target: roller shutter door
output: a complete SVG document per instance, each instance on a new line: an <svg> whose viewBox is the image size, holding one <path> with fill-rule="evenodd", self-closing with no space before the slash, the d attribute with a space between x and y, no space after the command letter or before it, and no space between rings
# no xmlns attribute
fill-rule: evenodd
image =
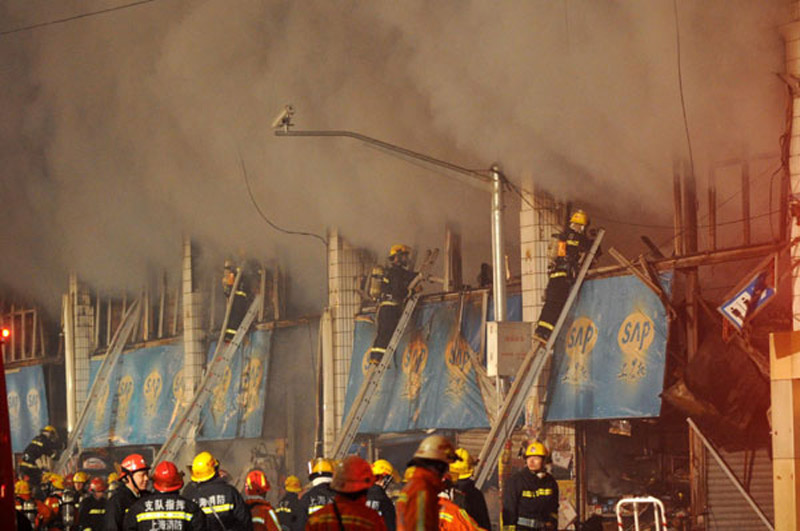
<svg viewBox="0 0 800 531"><path fill-rule="evenodd" d="M764 530L766 526L725 473L712 456L707 455L707 470L709 523L708 530ZM749 486L749 492L770 521L774 523L772 462L765 448L756 452L752 468L752 474ZM741 483L745 475L745 452L721 452L722 457Z"/></svg>

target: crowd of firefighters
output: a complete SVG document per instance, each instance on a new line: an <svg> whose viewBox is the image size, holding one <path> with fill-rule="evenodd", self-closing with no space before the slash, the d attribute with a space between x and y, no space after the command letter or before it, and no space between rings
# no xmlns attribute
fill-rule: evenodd
<svg viewBox="0 0 800 531"><path fill-rule="evenodd" d="M203 531L402 530L492 530L486 502L472 479L475 461L464 448L457 448L444 436L432 435L422 440L401 479L390 461L380 459L371 464L359 456L351 455L338 462L319 457L309 464L309 483L304 490L298 476L288 476L284 483L285 494L275 508L266 498L271 486L264 471L255 468L247 473L242 494L233 486L213 455L206 451L198 453L190 465L190 482L185 485L183 472L172 461L162 461L152 469L141 454L130 454L121 461L119 472L104 478L81 470L67 477L50 472L32 473L41 480L36 484L28 474L32 468L20 465L21 478L15 484L19 530L52 531L109 531L182 530ZM546 448L538 441L526 446L526 467L511 477L503 493L503 530L556 529L558 520L558 484L545 469ZM48 426L41 437L46 439L50 431Z"/></svg>

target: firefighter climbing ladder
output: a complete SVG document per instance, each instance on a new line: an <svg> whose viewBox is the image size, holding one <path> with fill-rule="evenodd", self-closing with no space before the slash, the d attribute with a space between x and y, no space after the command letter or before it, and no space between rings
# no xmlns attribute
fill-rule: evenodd
<svg viewBox="0 0 800 531"><path fill-rule="evenodd" d="M537 341L528 353L517 371L513 384L504 400L496 421L492 426L480 453L476 474L476 486L480 489L489 478L498 459L504 443L510 436L521 413L529 392L533 385L539 378L552 350L560 330L576 298L586 274L595 256L604 235L604 230L600 228L592 246L584 259L578 275L571 289L567 300L546 345L542 345Z"/></svg>
<svg viewBox="0 0 800 531"><path fill-rule="evenodd" d="M202 408L211 396L225 374L225 369L229 366L234 355L245 335L255 319L263 299L263 293L259 292L251 304L232 340L223 347L221 354L215 355L207 368L204 376L190 404L179 418L172 429L167 435L165 442L154 459L154 463L158 463L164 460L174 461L184 444L192 439L192 433L199 427L200 415ZM227 323L223 324L223 330Z"/></svg>
<svg viewBox="0 0 800 531"><path fill-rule="evenodd" d="M141 306L141 299L137 299L127 310L109 345L106 355L98 371L92 384L88 395L75 426L69 435L65 450L62 453L55 469L58 473L63 474L67 465L72 458L79 453L80 449L79 443L88 418L88 413L90 409L98 404L99 398L110 377L125 346L128 342L139 318ZM109 392L116 392L116 390L109 389Z"/></svg>
<svg viewBox="0 0 800 531"><path fill-rule="evenodd" d="M334 445L331 457L338 460L344 458L354 440L366 412L372 400L376 395L384 374L392 360L396 349L405 332L421 294L415 292L405 303L404 310L383 356L380 362L370 368L353 402ZM427 269L431 266L438 256L438 248L433 251L429 251L417 275L409 285L409 290L414 291L416 286L425 278Z"/></svg>

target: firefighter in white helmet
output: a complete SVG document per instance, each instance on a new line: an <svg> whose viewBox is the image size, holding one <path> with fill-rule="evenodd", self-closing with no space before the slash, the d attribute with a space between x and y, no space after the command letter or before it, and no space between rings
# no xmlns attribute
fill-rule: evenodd
<svg viewBox="0 0 800 531"><path fill-rule="evenodd" d="M527 445L525 452L526 467L512 475L505 488L503 496L503 504L502 519L504 531L520 531L557 529L558 525L559 495L559 489L556 480L545 469L545 461L549 452L543 443L536 441Z"/></svg>

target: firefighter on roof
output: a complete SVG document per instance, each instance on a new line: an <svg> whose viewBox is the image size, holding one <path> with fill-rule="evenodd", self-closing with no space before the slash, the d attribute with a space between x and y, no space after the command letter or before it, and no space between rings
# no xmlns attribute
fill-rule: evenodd
<svg viewBox="0 0 800 531"><path fill-rule="evenodd" d="M265 497L271 486L264 472L260 470L252 470L247 474L246 478L244 491L245 495L245 501L249 507L251 512L254 531L280 531L281 527L277 516L271 504L267 501Z"/></svg>
<svg viewBox="0 0 800 531"><path fill-rule="evenodd" d="M550 251L550 263L548 267L548 282L545 293L545 302L540 315L535 332L535 337L546 343L552 332L569 295L570 290L576 278L583 257L590 248L592 241L585 232L589 222L587 214L582 210L577 210L572 213L568 225L564 231L553 235L555 239Z"/></svg>
<svg viewBox="0 0 800 531"><path fill-rule="evenodd" d="M191 466L191 477L192 481L184 490L183 495L198 504L207 517L207 524L210 531L238 530L253 531L250 511L238 491L221 477L219 473L219 462L208 452L200 452L194 459Z"/></svg>
<svg viewBox="0 0 800 531"><path fill-rule="evenodd" d="M207 531L206 518L199 506L192 501L180 495L179 491L183 486L183 473L179 472L175 464L169 461L162 461L156 467L153 474L153 486L155 493L140 499L131 506L125 517L125 531L143 531L158 530L181 531L187 530L196 531Z"/></svg>
<svg viewBox="0 0 800 531"><path fill-rule="evenodd" d="M50 461L56 458L60 448L59 437L56 428L51 425L46 425L38 435L34 437L25 449L20 462L20 477L27 476L30 483L36 488L41 482L43 472L50 469Z"/></svg>
<svg viewBox="0 0 800 531"><path fill-rule="evenodd" d="M391 247L389 255L389 265L378 279L381 284L378 309L376 318L377 324L377 330L375 339L369 353L369 362L376 364L380 363L402 315L405 301L409 295L409 286L416 276L415 272L409 270L411 248L402 244L398 244ZM371 288L371 292L375 291Z"/></svg>
<svg viewBox="0 0 800 531"><path fill-rule="evenodd" d="M386 531L386 526L379 513L366 505L367 490L373 485L375 480L371 465L359 456L352 455L347 457L337 465L330 487L335 494L334 499L309 517L306 531L348 531L369 530Z"/></svg>
<svg viewBox="0 0 800 531"><path fill-rule="evenodd" d="M291 475L286 478L284 485L286 493L279 503L275 510L282 528L286 531L291 531L294 527L299 510L299 497L298 493L302 490L300 480L297 476Z"/></svg>
<svg viewBox="0 0 800 531"><path fill-rule="evenodd" d="M235 266L231 260L226 260L224 266L222 281L223 291L227 299L233 296L231 308L224 336L224 341L231 341L234 337L249 307L251 297L250 272L246 269L242 269ZM234 291L235 279L236 275L241 269L240 280Z"/></svg>
<svg viewBox="0 0 800 531"><path fill-rule="evenodd" d="M331 460L324 458L315 458L309 465L310 472L309 476L312 486L300 499L297 516L295 522L294 529L298 531L304 531L309 516L332 501L334 497L334 493L330 488L334 470L334 465Z"/></svg>
<svg viewBox="0 0 800 531"><path fill-rule="evenodd" d="M527 445L525 453L526 467L512 475L505 488L503 496L503 504L502 519L504 531L519 531L557 529L558 525L559 495L559 490L557 482L544 468L544 463L548 453L547 449L542 443L537 441Z"/></svg>

